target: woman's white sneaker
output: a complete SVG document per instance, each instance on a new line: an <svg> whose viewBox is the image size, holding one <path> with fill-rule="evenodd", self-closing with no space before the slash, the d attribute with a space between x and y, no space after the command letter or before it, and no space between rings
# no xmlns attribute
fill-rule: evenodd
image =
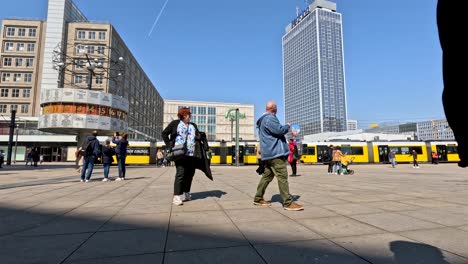
<svg viewBox="0 0 468 264"><path fill-rule="evenodd" d="M180 195L174 195L173 200L173 204L178 205L183 205L183 202Z"/></svg>

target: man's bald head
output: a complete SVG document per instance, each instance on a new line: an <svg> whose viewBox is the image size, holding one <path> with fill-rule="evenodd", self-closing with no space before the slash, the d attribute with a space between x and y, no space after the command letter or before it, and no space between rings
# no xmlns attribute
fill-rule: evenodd
<svg viewBox="0 0 468 264"><path fill-rule="evenodd" d="M277 106L275 102L273 101L269 101L266 105L266 112L273 113L275 114L277 111Z"/></svg>

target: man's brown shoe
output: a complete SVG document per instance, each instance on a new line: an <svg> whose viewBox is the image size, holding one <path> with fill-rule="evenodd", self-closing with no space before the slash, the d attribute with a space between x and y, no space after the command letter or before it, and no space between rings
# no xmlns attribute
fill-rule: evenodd
<svg viewBox="0 0 468 264"><path fill-rule="evenodd" d="M284 210L297 211L304 210L304 206L302 205L300 205L294 202L293 201L290 205L286 206L284 206Z"/></svg>
<svg viewBox="0 0 468 264"><path fill-rule="evenodd" d="M262 199L258 201L254 201L254 205L265 206L271 206L271 203L267 201L266 201L263 199Z"/></svg>

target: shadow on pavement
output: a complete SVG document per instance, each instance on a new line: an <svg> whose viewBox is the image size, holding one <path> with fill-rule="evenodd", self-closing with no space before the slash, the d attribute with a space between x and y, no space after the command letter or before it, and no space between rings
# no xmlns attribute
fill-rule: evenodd
<svg viewBox="0 0 468 264"><path fill-rule="evenodd" d="M441 264L450 264L446 261L442 252L437 248L433 246L425 244L418 243L407 241L394 241L390 243L390 250L394 253L394 257L395 263L408 263Z"/></svg>
<svg viewBox="0 0 468 264"><path fill-rule="evenodd" d="M214 191L209 191L201 192L191 193L191 196L193 200L200 199L202 199L210 197L215 197L220 198L224 195L227 194L226 192L218 190L212 190Z"/></svg>

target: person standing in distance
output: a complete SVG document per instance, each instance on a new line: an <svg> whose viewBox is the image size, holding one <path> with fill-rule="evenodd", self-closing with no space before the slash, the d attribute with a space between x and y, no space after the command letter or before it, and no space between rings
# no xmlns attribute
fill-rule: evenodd
<svg viewBox="0 0 468 264"><path fill-rule="evenodd" d="M129 143L127 139L128 136L125 132L121 137L117 131L112 139L112 143L116 144L115 151L117 157L118 169L118 173L119 177L114 180L116 181L120 181L125 180L126 168L126 166L125 161L126 163L127 149Z"/></svg>
<svg viewBox="0 0 468 264"><path fill-rule="evenodd" d="M254 200L254 205L265 206L269 206L272 204L263 198L267 187L276 175L284 209L297 211L305 209L304 207L294 202L289 191L287 165L286 161L290 151L285 136L288 132L290 128L289 124L285 125L281 125L276 115L277 111L277 106L275 102L271 101L266 104L266 112L261 116L257 122L257 126L259 130L260 145L261 153L261 158L265 166L264 172L257 187L257 191Z"/></svg>

